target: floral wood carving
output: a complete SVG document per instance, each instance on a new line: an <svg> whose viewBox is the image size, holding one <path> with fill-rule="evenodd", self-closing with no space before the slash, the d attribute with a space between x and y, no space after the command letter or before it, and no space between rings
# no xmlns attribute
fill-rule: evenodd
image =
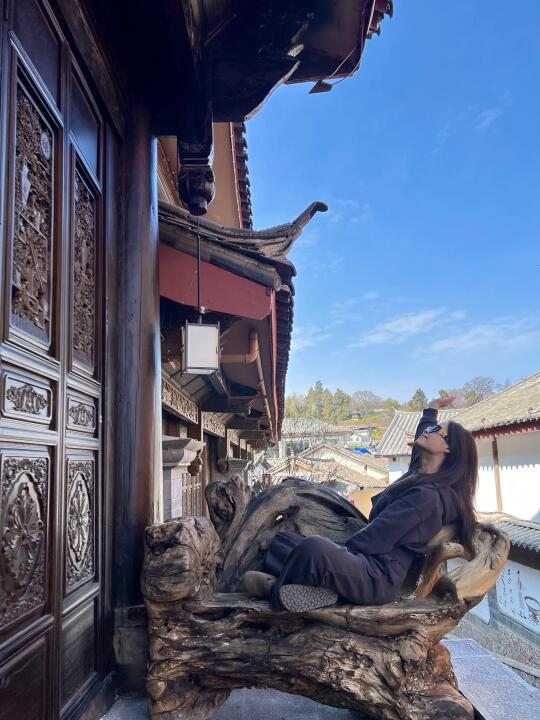
<svg viewBox="0 0 540 720"><path fill-rule="evenodd" d="M14 324L42 341L50 342L51 279L52 265L52 197L53 175L53 134L41 115L19 85L17 95L14 231L13 246L12 301L11 311Z"/></svg>
<svg viewBox="0 0 540 720"><path fill-rule="evenodd" d="M69 415L74 425L81 426L86 428L95 426L95 416L94 409L83 402L69 406Z"/></svg>
<svg viewBox="0 0 540 720"><path fill-rule="evenodd" d="M74 228L74 257L73 278L74 296L73 319L73 347L75 356L90 367L94 368L95 332L95 242L96 206L94 198L78 173L76 173L74 192L75 207Z"/></svg>
<svg viewBox="0 0 540 720"><path fill-rule="evenodd" d="M1 487L2 523L0 545L0 624L5 624L41 605L44 600L45 572L45 551L46 515L49 467L47 458L4 457L2 464Z"/></svg>
<svg viewBox="0 0 540 720"><path fill-rule="evenodd" d="M6 398L13 404L13 408L16 412L27 413L35 415L40 415L42 410L48 407L48 400L46 396L37 392L34 386L30 384L24 384L20 386L13 385L7 388L6 394Z"/></svg>
<svg viewBox="0 0 540 720"><path fill-rule="evenodd" d="M221 419L218 414L205 412L204 411L202 420L203 428L209 432L214 434L220 437L225 437L226 432L226 428L224 423Z"/></svg>
<svg viewBox="0 0 540 720"><path fill-rule="evenodd" d="M198 410L197 405L184 395L168 381L162 378L161 393L162 403L176 413L189 420L194 423L198 423Z"/></svg>
<svg viewBox="0 0 540 720"><path fill-rule="evenodd" d="M94 573L93 523L94 463L90 461L68 461L67 538L67 556L66 579L67 588L71 588L86 579L90 579Z"/></svg>

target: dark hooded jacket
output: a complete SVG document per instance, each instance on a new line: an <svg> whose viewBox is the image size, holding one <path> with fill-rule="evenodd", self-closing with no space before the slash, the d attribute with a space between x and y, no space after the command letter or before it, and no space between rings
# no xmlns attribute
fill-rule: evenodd
<svg viewBox="0 0 540 720"><path fill-rule="evenodd" d="M398 480L372 499L372 508L369 518L369 524L350 538L344 546L352 553L360 553L373 559L384 571L394 588L402 583L414 558L425 554L429 542L442 526L456 521L459 514L459 507L457 495L451 486L438 486L422 476L417 483L403 489L403 483L420 470L420 450L414 445L409 470ZM415 440L419 437L428 426L437 423L437 410L430 408L425 410L416 431Z"/></svg>

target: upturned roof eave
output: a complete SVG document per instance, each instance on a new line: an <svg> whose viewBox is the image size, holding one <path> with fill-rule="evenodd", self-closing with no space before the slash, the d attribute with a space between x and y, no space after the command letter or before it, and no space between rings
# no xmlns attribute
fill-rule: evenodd
<svg viewBox="0 0 540 720"><path fill-rule="evenodd" d="M249 256L264 264L269 264L291 276L295 274L294 265L287 259L287 255L305 227L317 212L325 212L328 208L323 202L315 201L292 222L259 231L250 229L226 227L212 221L191 215L187 210L164 202L159 202L159 215L160 231L165 230L168 236L174 234L173 229L177 228L194 236L200 234L202 242L209 242L234 252Z"/></svg>

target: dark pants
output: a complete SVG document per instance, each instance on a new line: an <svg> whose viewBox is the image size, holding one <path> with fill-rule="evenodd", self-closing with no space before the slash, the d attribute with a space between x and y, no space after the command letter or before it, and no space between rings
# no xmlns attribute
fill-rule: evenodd
<svg viewBox="0 0 540 720"><path fill-rule="evenodd" d="M284 532L276 535L269 547L265 560L265 571L278 577L272 596L272 605L275 610L283 609L279 600L279 590L283 584L297 584L326 587L335 591L342 600L355 604L380 604L393 599L399 591L375 558L350 552L345 547L320 536L303 537L292 533Z"/></svg>

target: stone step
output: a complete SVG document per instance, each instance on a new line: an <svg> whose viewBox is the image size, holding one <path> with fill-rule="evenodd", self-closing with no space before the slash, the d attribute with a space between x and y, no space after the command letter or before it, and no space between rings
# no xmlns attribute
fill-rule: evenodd
<svg viewBox="0 0 540 720"><path fill-rule="evenodd" d="M478 716L484 720L532 720L540 717L540 691L529 684L472 639L447 639L442 642L450 651L460 690L476 709Z"/></svg>

